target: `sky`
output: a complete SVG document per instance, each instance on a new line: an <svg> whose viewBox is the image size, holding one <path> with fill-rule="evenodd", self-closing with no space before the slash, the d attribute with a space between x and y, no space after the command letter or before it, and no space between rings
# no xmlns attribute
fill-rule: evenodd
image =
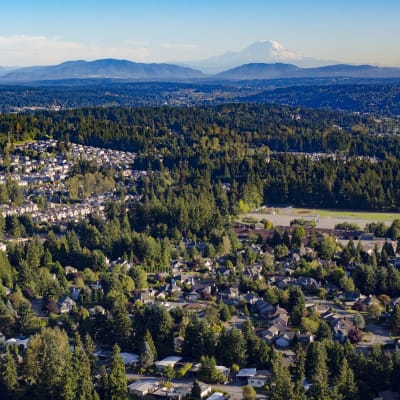
<svg viewBox="0 0 400 400"><path fill-rule="evenodd" d="M229 51L237 51L259 40L275 40L291 51L308 57L358 64L366 63L380 65L400 66L400 0L186 0L2 0L0 11L0 66L48 65L76 59L92 60L102 58L116 58L142 62L180 62L203 59Z"/></svg>

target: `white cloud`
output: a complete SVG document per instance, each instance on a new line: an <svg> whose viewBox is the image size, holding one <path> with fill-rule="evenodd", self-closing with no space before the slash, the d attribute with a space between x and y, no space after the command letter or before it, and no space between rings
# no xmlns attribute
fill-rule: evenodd
<svg viewBox="0 0 400 400"><path fill-rule="evenodd" d="M63 38L56 37L17 35L11 36L0 36L0 65L16 66L29 65L45 65L59 63L64 61L80 59L91 60L101 58L118 58L127 59L135 61L144 61L149 57L150 53L149 48L142 46L135 46L133 43L127 44L122 47L104 48L97 45L89 45L84 43L64 40Z"/></svg>

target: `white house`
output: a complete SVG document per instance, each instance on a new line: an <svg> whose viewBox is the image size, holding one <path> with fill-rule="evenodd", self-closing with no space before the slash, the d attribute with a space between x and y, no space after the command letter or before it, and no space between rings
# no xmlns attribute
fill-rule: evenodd
<svg viewBox="0 0 400 400"><path fill-rule="evenodd" d="M225 397L222 393L218 392L214 392L207 400L225 400Z"/></svg>
<svg viewBox="0 0 400 400"><path fill-rule="evenodd" d="M134 396L143 397L154 392L159 389L160 384L159 381L151 380L138 380L128 385L128 390L130 394Z"/></svg>
<svg viewBox="0 0 400 400"><path fill-rule="evenodd" d="M257 371L256 375L248 379L248 384L251 386L255 387L260 388L264 387L269 380L271 376L271 372L266 370L260 370L262 371Z"/></svg>
<svg viewBox="0 0 400 400"><path fill-rule="evenodd" d="M125 352L121 352L120 351L119 356L123 359L125 366L135 366L137 365L139 361L139 357L137 354Z"/></svg>
<svg viewBox="0 0 400 400"><path fill-rule="evenodd" d="M174 368L176 363L180 361L183 358L176 356L170 356L168 357L167 357L162 360L155 362L154 364L156 367L157 371L161 371L165 368L169 366L170 366L173 368Z"/></svg>

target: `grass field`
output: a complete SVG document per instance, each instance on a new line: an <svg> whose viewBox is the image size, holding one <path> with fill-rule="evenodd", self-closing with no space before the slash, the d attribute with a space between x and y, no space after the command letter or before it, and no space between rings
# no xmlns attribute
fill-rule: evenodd
<svg viewBox="0 0 400 400"><path fill-rule="evenodd" d="M381 222L390 222L396 219L400 218L400 213L393 213L360 211L342 210L311 209L299 208L277 208L275 212L281 215L292 215L300 217L315 216L323 217L340 218L345 218L367 220Z"/></svg>
<svg viewBox="0 0 400 400"><path fill-rule="evenodd" d="M400 213L387 213L347 210L337 210L315 209L299 208L287 207L285 208L263 208L261 211L245 214L249 217L259 220L264 218L271 221L275 225L290 226L290 221L296 218L312 219L317 222L317 227L333 229L336 224L343 222L356 223L362 230L368 222L383 222L389 225L395 219L400 219Z"/></svg>

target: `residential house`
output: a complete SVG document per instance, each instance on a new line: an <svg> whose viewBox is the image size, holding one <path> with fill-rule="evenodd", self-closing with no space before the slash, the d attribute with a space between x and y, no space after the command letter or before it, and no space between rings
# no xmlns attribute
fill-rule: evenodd
<svg viewBox="0 0 400 400"><path fill-rule="evenodd" d="M186 299L189 301L194 302L200 299L200 295L197 291L193 290L191 292L186 295Z"/></svg>
<svg viewBox="0 0 400 400"><path fill-rule="evenodd" d="M201 318L204 316L205 308L207 307L203 304L197 303L189 303L191 304L186 304L183 308L186 312L187 313L191 315L196 315Z"/></svg>
<svg viewBox="0 0 400 400"><path fill-rule="evenodd" d="M158 361L157 360L154 364L156 368L156 370L160 372L164 370L165 367L171 366L173 369L175 366L175 364L182 360L182 358L178 356L170 356Z"/></svg>
<svg viewBox="0 0 400 400"><path fill-rule="evenodd" d="M295 333L293 332L287 332L275 339L275 345L279 348L285 348L289 347L295 337Z"/></svg>
<svg viewBox="0 0 400 400"><path fill-rule="evenodd" d="M95 305L95 306L89 309L89 313L91 317L92 317L99 314L100 315L105 315L106 313L106 309L100 305Z"/></svg>
<svg viewBox="0 0 400 400"><path fill-rule="evenodd" d="M349 332L353 329L355 329L355 327L351 321L345 318L340 318L342 319L337 320L331 325L333 333L333 337L343 343L348 337Z"/></svg>
<svg viewBox="0 0 400 400"><path fill-rule="evenodd" d="M304 333L304 334L299 331L297 333L296 331L295 337L298 342L303 344L306 345L311 343L314 341L314 337L310 332Z"/></svg>
<svg viewBox="0 0 400 400"><path fill-rule="evenodd" d="M258 313L262 318L268 318L269 314L275 310L273 309L275 309L273 305L265 301L260 299L253 304L252 308L254 313Z"/></svg>
<svg viewBox="0 0 400 400"><path fill-rule="evenodd" d="M219 392L214 392L212 395L207 398L207 400L225 400L226 398L223 393Z"/></svg>
<svg viewBox="0 0 400 400"><path fill-rule="evenodd" d="M138 380L128 385L128 390L130 395L140 397L144 397L148 395L153 393L160 388L160 382L155 380Z"/></svg>
<svg viewBox="0 0 400 400"><path fill-rule="evenodd" d="M270 371L266 370L258 370L260 371L256 371L256 375L248 379L248 385L255 387L260 388L264 387L270 379L272 374Z"/></svg>
<svg viewBox="0 0 400 400"><path fill-rule="evenodd" d="M256 374L256 368L243 368L245 369L241 369L236 375L236 381L239 383L247 384L249 379L255 376Z"/></svg>
<svg viewBox="0 0 400 400"><path fill-rule="evenodd" d="M125 352L120 352L119 355L123 360L126 367L128 368L137 366L139 362L139 357L137 354Z"/></svg>
<svg viewBox="0 0 400 400"><path fill-rule="evenodd" d="M262 275L261 274L262 270L262 266L260 265L254 265L246 268L243 273L244 276L250 278L254 280L258 280L263 279Z"/></svg>
<svg viewBox="0 0 400 400"><path fill-rule="evenodd" d="M76 304L76 302L69 297L67 296L66 296L62 298L57 302L57 305L59 309L60 314L69 313Z"/></svg>

